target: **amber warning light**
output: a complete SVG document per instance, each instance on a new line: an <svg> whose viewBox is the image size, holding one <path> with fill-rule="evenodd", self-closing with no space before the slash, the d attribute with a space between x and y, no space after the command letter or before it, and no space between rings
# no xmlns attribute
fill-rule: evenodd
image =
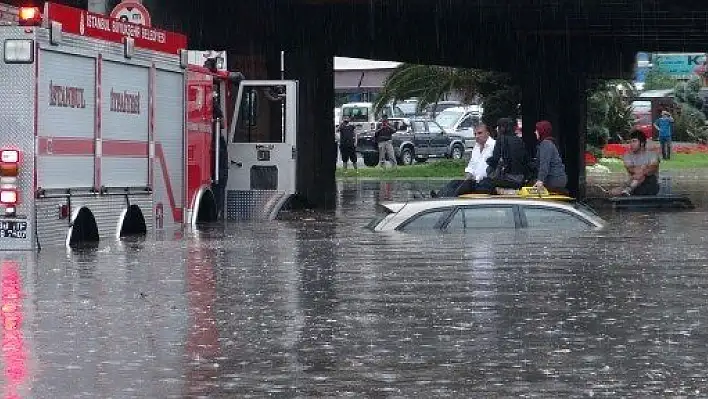
<svg viewBox="0 0 708 399"><path fill-rule="evenodd" d="M20 159L20 155L19 151L15 150L0 150L0 177L18 177L18 168Z"/></svg>
<svg viewBox="0 0 708 399"><path fill-rule="evenodd" d="M37 26L41 25L42 19L39 7L21 7L19 10L19 24L22 26Z"/></svg>

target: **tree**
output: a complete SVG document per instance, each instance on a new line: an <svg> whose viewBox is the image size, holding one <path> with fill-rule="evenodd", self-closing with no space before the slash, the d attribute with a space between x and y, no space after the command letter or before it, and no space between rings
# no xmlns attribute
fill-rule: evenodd
<svg viewBox="0 0 708 399"><path fill-rule="evenodd" d="M691 141L706 142L708 139L708 129L706 126L706 117L703 111L704 101L699 93L701 86L701 80L698 78L694 78L686 82L682 82L677 84L674 90L674 96L680 110L676 116L675 130L673 139L677 141Z"/></svg>
<svg viewBox="0 0 708 399"><path fill-rule="evenodd" d="M674 88L678 81L677 79L657 69L652 69L647 72L645 77L644 90L661 90Z"/></svg>
<svg viewBox="0 0 708 399"><path fill-rule="evenodd" d="M495 124L498 117L516 117L518 113L517 106L520 102L520 89L512 84L511 79L508 75L474 69L410 64L402 64L394 70L385 81L380 95L374 105L376 113L380 112L387 103L414 97L418 98L418 113L431 104L436 105L446 93L457 91L462 95L464 102L468 103L479 95L484 103L484 110L483 120L487 123Z"/></svg>
<svg viewBox="0 0 708 399"><path fill-rule="evenodd" d="M587 134L586 138L587 150L597 156L601 155L601 148L613 137L626 137L629 132L635 124L635 118L632 111L631 100L636 94L632 84L625 81L611 80L613 81L599 81L591 88L587 98Z"/></svg>

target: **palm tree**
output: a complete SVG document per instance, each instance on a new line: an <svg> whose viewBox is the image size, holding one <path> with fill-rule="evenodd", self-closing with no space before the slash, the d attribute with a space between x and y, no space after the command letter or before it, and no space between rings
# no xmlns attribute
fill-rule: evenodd
<svg viewBox="0 0 708 399"><path fill-rule="evenodd" d="M380 95L374 105L376 113L380 112L387 103L414 97L418 98L417 112L421 111L430 104L436 105L446 93L457 92L461 94L464 103L470 103L475 97L480 96L485 103L485 114L483 121L494 124L499 117L516 117L518 113L517 106L520 102L521 93L518 87L514 85L508 75L494 72L490 72L476 69L412 64L402 64L393 71L385 81Z"/></svg>
<svg viewBox="0 0 708 399"><path fill-rule="evenodd" d="M414 97L418 97L418 112L422 111L428 105L438 103L446 93L458 91L466 102L472 101L478 90L477 85L481 71L473 69L465 69L439 66L408 64L400 64L385 81L380 95L375 103L375 112L380 112L387 103Z"/></svg>

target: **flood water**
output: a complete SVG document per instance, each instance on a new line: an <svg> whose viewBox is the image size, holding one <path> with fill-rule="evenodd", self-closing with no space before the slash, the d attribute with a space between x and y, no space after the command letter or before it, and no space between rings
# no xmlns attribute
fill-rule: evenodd
<svg viewBox="0 0 708 399"><path fill-rule="evenodd" d="M1 265L3 307L2 398L139 398L262 398L350 397L354 398L601 397L708 396L708 252L706 246L708 214L703 206L691 212L601 212L611 223L606 231L571 235L508 233L479 236L376 234L364 229L379 199L405 199L435 186L429 182L339 182L339 208L331 213L302 212L277 222L215 226L180 241L105 243L97 250L70 254L62 249L45 249L33 259L5 257ZM696 188L692 193L700 204L704 190Z"/></svg>

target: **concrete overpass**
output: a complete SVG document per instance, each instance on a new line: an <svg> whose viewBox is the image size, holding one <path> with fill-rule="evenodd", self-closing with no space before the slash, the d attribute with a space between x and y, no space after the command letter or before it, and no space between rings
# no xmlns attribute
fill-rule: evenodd
<svg viewBox="0 0 708 399"><path fill-rule="evenodd" d="M312 207L334 208L334 176L336 156L331 134L333 115L333 55L342 56L489 69L512 73L523 87L524 134L530 146L534 144L533 127L537 119L549 119L553 124L570 176L570 187L576 195L583 196L584 176L585 88L589 77L630 77L636 51L705 51L708 46L708 3L683 0L620 0L572 1L550 0L521 1L515 0L260 0L238 1L206 0L144 0L144 4L152 11L154 24L189 34L192 48L229 49L230 63L251 78L280 78L280 51L285 50L285 76L301 81L301 99L299 151L302 168L299 178L301 191ZM65 0L65 3L86 7L89 0ZM110 8L116 0L107 0Z"/></svg>

